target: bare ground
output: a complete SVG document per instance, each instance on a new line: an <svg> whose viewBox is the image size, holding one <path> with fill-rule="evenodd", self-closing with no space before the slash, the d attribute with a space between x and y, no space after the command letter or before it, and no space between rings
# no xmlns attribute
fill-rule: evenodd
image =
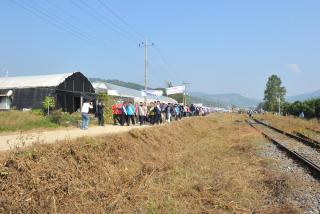
<svg viewBox="0 0 320 214"><path fill-rule="evenodd" d="M86 130L82 130L78 128L68 127L62 129L40 130L33 130L21 132L9 133L4 133L0 134L0 151L3 151L16 148L17 147L24 147L29 146L33 144L46 143L54 143L58 141L73 140L82 137L96 137L102 135L119 133L128 131L134 128L142 128L139 126L117 126L107 125L103 127L99 126L93 126Z"/></svg>

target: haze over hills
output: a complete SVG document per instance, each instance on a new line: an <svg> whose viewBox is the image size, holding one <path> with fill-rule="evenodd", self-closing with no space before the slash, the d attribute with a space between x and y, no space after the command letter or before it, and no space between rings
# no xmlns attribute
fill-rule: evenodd
<svg viewBox="0 0 320 214"><path fill-rule="evenodd" d="M303 101L314 98L320 98L320 89L318 90L313 92L307 93L302 94L288 97L287 100L287 101L292 102L299 101Z"/></svg>
<svg viewBox="0 0 320 214"><path fill-rule="evenodd" d="M197 97L202 98L209 101L214 102L220 103L225 105L230 106L234 105L238 107L250 107L257 106L259 102L258 100L251 99L236 93L216 94L210 94L198 92L192 92L191 95Z"/></svg>
<svg viewBox="0 0 320 214"><path fill-rule="evenodd" d="M91 82L100 81L109 83L120 86L133 89L138 90L144 90L144 86L136 83L131 82L127 82L115 79L109 79L93 78L89 78L89 79Z"/></svg>

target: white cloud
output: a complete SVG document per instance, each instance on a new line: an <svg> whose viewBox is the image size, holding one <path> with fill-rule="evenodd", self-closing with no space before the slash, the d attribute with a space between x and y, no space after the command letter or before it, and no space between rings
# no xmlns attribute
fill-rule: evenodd
<svg viewBox="0 0 320 214"><path fill-rule="evenodd" d="M285 67L289 68L287 69L293 73L297 73L295 74L300 73L301 73L300 65L298 64L289 64Z"/></svg>

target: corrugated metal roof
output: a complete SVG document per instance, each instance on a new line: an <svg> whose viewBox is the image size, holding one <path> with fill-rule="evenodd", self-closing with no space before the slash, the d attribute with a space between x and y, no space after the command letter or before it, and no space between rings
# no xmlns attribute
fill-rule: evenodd
<svg viewBox="0 0 320 214"><path fill-rule="evenodd" d="M65 79L77 72L75 72L71 73L56 74L46 75L26 76L8 77L4 77L0 78L0 89L8 89L23 88L27 88L48 87L53 87L57 86L62 83Z"/></svg>

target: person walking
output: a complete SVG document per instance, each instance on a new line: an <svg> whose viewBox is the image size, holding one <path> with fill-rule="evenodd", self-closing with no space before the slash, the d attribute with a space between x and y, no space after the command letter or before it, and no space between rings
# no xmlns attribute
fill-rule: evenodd
<svg viewBox="0 0 320 214"><path fill-rule="evenodd" d="M148 113L149 121L152 126L155 122L155 107L153 102L152 102L149 104L150 106Z"/></svg>
<svg viewBox="0 0 320 214"><path fill-rule="evenodd" d="M171 112L171 107L172 109L171 103L168 103L168 104L165 109L167 122L170 123L171 121L171 115L172 117Z"/></svg>
<svg viewBox="0 0 320 214"><path fill-rule="evenodd" d="M180 118L180 108L178 104L176 104L174 108L175 108L175 112L176 118L174 119L179 120Z"/></svg>
<svg viewBox="0 0 320 214"><path fill-rule="evenodd" d="M127 115L127 124L129 127L130 123L130 119L132 123L132 125L135 125L135 121L134 117L135 113L135 109L132 103L133 102L129 102L128 106L126 107Z"/></svg>
<svg viewBox="0 0 320 214"><path fill-rule="evenodd" d="M99 126L104 126L104 107L105 107L103 103L102 102L101 100L98 104L97 108L98 122Z"/></svg>
<svg viewBox="0 0 320 214"><path fill-rule="evenodd" d="M117 101L117 105L116 106L117 109L116 114L117 112L116 118L120 125L125 122L122 122L122 115L121 117L122 113L122 102L121 101Z"/></svg>
<svg viewBox="0 0 320 214"><path fill-rule="evenodd" d="M158 124L162 123L161 112L161 110L160 101L158 101L154 104L156 104L155 109L155 111L156 115L155 113L156 121L154 121Z"/></svg>
<svg viewBox="0 0 320 214"><path fill-rule="evenodd" d="M121 107L121 119L120 117L121 124L120 122L121 126L124 126L125 121L127 121L127 104L128 103L124 102Z"/></svg>
<svg viewBox="0 0 320 214"><path fill-rule="evenodd" d="M85 100L82 106L81 112L82 114L82 126L81 128L85 130L88 129L89 124L90 120L89 115L89 110L93 108L92 102L87 102L89 101Z"/></svg>
<svg viewBox="0 0 320 214"><path fill-rule="evenodd" d="M113 119L114 125L117 125L117 120L119 115L118 114L118 108L117 104L113 104L115 105L112 105L112 109Z"/></svg>
<svg viewBox="0 0 320 214"><path fill-rule="evenodd" d="M143 120L143 124L145 124L147 120L148 111L148 107L147 107L146 103L143 103L142 106Z"/></svg>
<svg viewBox="0 0 320 214"><path fill-rule="evenodd" d="M143 108L143 104L141 101L138 107L138 114L140 126L144 124L144 114L145 116Z"/></svg>

